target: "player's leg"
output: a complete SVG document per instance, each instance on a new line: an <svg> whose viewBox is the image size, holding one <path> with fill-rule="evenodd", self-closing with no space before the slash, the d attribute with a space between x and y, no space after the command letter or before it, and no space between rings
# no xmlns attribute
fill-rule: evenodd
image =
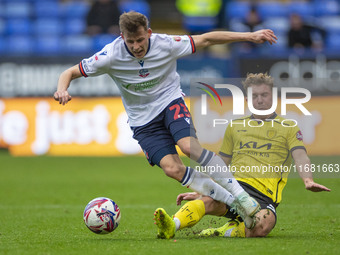
<svg viewBox="0 0 340 255"><path fill-rule="evenodd" d="M250 228L254 227L255 223L253 217L255 213L259 211L260 207L256 200L250 197L248 193L244 191L244 190L231 173L223 160L219 156L212 152L207 150L203 149L199 143L197 138L193 137L184 137L177 141L178 145L185 154L190 157L198 163L206 167L209 171L205 171L210 177L227 190L237 198L233 204L229 204L233 209L237 211L245 222L246 226Z"/></svg>
<svg viewBox="0 0 340 255"><path fill-rule="evenodd" d="M199 199L190 201L184 204L176 213L172 218L163 208L159 208L155 210L154 217L154 221L158 228L158 238L168 239L174 237L176 231L184 228L191 227L198 223L204 215L212 215L221 216L225 214L226 208L225 204L212 199L212 197L204 196Z"/></svg>
<svg viewBox="0 0 340 255"><path fill-rule="evenodd" d="M218 201L228 204L232 204L234 201L234 197L226 190L218 184L205 174L197 171L192 168L185 166L182 162L177 154L168 154L163 156L158 165L162 168L166 175L180 182L182 185L191 189L194 191L206 196L209 196Z"/></svg>
<svg viewBox="0 0 340 255"><path fill-rule="evenodd" d="M255 223L253 217L260 207L256 201L249 196L237 182L222 159L214 153L206 150L202 148L198 141L195 128L194 128L190 113L187 108L182 97L173 101L165 110L164 124L171 134L174 140L184 153L203 166L211 167L217 171L208 171L207 174L215 181L225 189L231 193L236 199L233 204L229 204L233 209L239 213L244 220L247 227L252 228ZM220 202L224 200L216 199ZM207 196L206 193L200 193Z"/></svg>

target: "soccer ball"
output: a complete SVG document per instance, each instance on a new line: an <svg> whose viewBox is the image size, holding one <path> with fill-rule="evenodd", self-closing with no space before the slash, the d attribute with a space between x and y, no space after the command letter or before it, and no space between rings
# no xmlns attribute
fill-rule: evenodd
<svg viewBox="0 0 340 255"><path fill-rule="evenodd" d="M118 227L121 217L120 210L117 204L112 200L108 198L103 197L99 197L94 199L89 202L85 208L83 216L84 217L84 221L87 227L93 232L97 234L107 234L113 231Z"/></svg>

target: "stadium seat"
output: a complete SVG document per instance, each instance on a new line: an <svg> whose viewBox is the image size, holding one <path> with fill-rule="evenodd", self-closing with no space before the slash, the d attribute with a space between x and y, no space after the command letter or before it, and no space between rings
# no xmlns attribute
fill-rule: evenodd
<svg viewBox="0 0 340 255"><path fill-rule="evenodd" d="M38 55L44 55L57 54L60 52L61 46L61 41L59 36L38 36L35 41L35 54Z"/></svg>
<svg viewBox="0 0 340 255"><path fill-rule="evenodd" d="M340 49L340 32L336 33L331 33L327 34L326 41L326 49L329 50L335 50L339 51Z"/></svg>
<svg viewBox="0 0 340 255"><path fill-rule="evenodd" d="M4 18L5 14L4 9L5 7L3 6L5 5L0 2L0 18Z"/></svg>
<svg viewBox="0 0 340 255"><path fill-rule="evenodd" d="M0 18L0 35L4 35L6 32L6 21Z"/></svg>
<svg viewBox="0 0 340 255"><path fill-rule="evenodd" d="M7 20L6 33L9 35L30 35L32 31L32 25L30 19L9 19Z"/></svg>
<svg viewBox="0 0 340 255"><path fill-rule="evenodd" d="M294 1L289 4L289 13L292 14L292 13L299 14L303 19L310 17L314 15L314 5L308 2L298 2Z"/></svg>
<svg viewBox="0 0 340 255"><path fill-rule="evenodd" d="M228 20L236 18L239 19L244 20L246 16L249 12L251 8L251 6L249 2L232 1L227 4L225 8L225 15Z"/></svg>
<svg viewBox="0 0 340 255"><path fill-rule="evenodd" d="M229 24L229 28L231 31L244 32L248 32L250 31L249 27L245 25L241 19L237 18L234 18L230 20Z"/></svg>
<svg viewBox="0 0 340 255"><path fill-rule="evenodd" d="M81 34L85 32L86 30L86 23L85 19L82 19L77 18L73 19L67 19L64 23L64 34L67 35L72 35Z"/></svg>
<svg viewBox="0 0 340 255"><path fill-rule="evenodd" d="M43 1L36 1L34 7L34 11L37 18L58 18L61 14L61 8L59 3L55 1L47 1L41 2Z"/></svg>
<svg viewBox="0 0 340 255"><path fill-rule="evenodd" d="M106 45L110 43L118 37L118 36L106 34L99 34L101 35L96 35L93 39L93 47L95 51L99 51Z"/></svg>
<svg viewBox="0 0 340 255"><path fill-rule="evenodd" d="M290 22L288 18L284 17L274 17L266 19L263 23L263 27L271 29L276 33L286 33L290 28Z"/></svg>
<svg viewBox="0 0 340 255"><path fill-rule="evenodd" d="M328 33L339 33L340 31L340 16L327 16L323 17L319 17L318 20L319 21L318 24L320 26Z"/></svg>
<svg viewBox="0 0 340 255"><path fill-rule="evenodd" d="M288 5L284 3L276 2L259 2L257 5L257 9L262 19L266 19L272 17L287 17L289 13Z"/></svg>
<svg viewBox="0 0 340 255"><path fill-rule="evenodd" d="M6 43L4 39L4 37L3 39L0 35L0 54L2 54L6 52Z"/></svg>
<svg viewBox="0 0 340 255"><path fill-rule="evenodd" d="M150 17L150 7L148 3L144 1L128 0L124 1L121 1L119 4L120 10L123 14L123 12L128 12L132 10L143 14L148 17Z"/></svg>
<svg viewBox="0 0 340 255"><path fill-rule="evenodd" d="M326 0L321 2L316 2L314 3L315 15L318 16L325 16L336 15L340 15L340 4L338 1L330 0Z"/></svg>
<svg viewBox="0 0 340 255"><path fill-rule="evenodd" d="M7 18L30 18L32 15L32 8L31 3L23 1L18 2L14 1L16 2L9 2L5 3L4 8L4 16Z"/></svg>
<svg viewBox="0 0 340 255"><path fill-rule="evenodd" d="M41 18L42 19L37 19L34 24L34 31L36 35L58 35L62 34L63 30L63 27L61 22L57 19L53 19Z"/></svg>
<svg viewBox="0 0 340 255"><path fill-rule="evenodd" d="M62 16L66 18L85 18L89 11L90 5L85 1L73 1L62 4L61 8L62 10Z"/></svg>
<svg viewBox="0 0 340 255"><path fill-rule="evenodd" d="M21 36L13 35L15 36L10 36L6 37L6 49L5 47L6 52L7 52L13 55L21 55L19 56L25 55L29 55L33 53L34 49L34 44L33 39L29 36Z"/></svg>
<svg viewBox="0 0 340 255"><path fill-rule="evenodd" d="M185 29L190 33L201 33L210 31L216 28L218 22L217 17L193 17L185 16L187 17L183 17L183 19L182 23Z"/></svg>
<svg viewBox="0 0 340 255"><path fill-rule="evenodd" d="M88 54L88 55L93 54L93 41L91 37L87 35L69 35L71 36L66 36L62 39L61 48L62 52L69 55Z"/></svg>

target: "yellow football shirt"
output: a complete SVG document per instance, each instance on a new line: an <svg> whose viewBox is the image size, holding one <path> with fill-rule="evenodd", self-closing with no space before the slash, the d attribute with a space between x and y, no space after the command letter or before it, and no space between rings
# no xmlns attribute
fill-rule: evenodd
<svg viewBox="0 0 340 255"><path fill-rule="evenodd" d="M298 148L305 149L302 139L302 134L295 121L286 119L274 114L273 116L263 121L254 119L252 115L240 119L234 120L229 124L225 132L224 139L220 151L220 155L233 158L231 160L230 169L234 174L235 178L250 185L259 191L272 199L275 203L279 203L282 198L282 191L287 182L287 178L290 170L292 161L291 152Z"/></svg>

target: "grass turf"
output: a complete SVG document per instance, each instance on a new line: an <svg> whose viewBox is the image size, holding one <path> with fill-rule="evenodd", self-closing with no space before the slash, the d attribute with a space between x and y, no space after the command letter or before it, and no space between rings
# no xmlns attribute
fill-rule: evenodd
<svg viewBox="0 0 340 255"><path fill-rule="evenodd" d="M300 179L290 178L284 191L282 204L278 208L278 221L276 226L267 238L241 239L211 238L199 238L194 234L207 227L222 225L226 220L222 218L207 216L195 227L177 233L174 240L156 240L156 229L152 220L154 210L158 207L163 207L172 215L179 208L174 204L177 194L189 190L180 186L177 182L166 177L158 167L151 168L143 157L102 158L98 157L83 158L67 157L12 157L5 152L0 152L0 254L92 254L96 253L123 254L217 254L221 253L240 254L338 254L340 235L340 199L339 194L340 182L338 178L319 179L316 180L332 189L332 193L313 193L305 190ZM120 207L122 215L120 225L113 233L106 235L97 235L89 231L83 223L82 214L85 206L92 198L106 196L116 201ZM318 163L340 163L340 157L314 157L311 161Z"/></svg>

